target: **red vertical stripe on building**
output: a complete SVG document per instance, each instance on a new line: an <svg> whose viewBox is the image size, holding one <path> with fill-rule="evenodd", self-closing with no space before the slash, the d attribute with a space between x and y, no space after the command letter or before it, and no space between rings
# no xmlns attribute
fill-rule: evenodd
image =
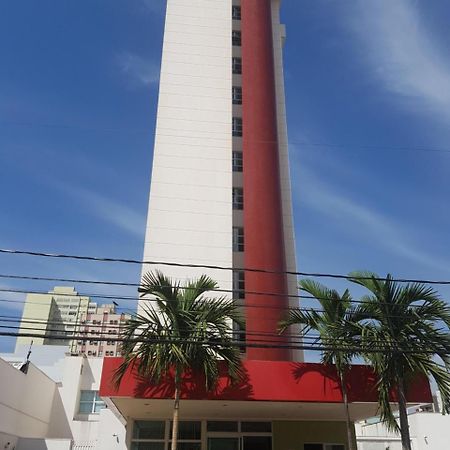
<svg viewBox="0 0 450 450"><path fill-rule="evenodd" d="M242 24L242 77L243 99L244 207L245 267L285 272L286 268L284 245L278 145L276 98L272 27L271 0L241 0ZM245 272L245 291L280 293L280 296L267 296L246 294L245 301L252 305L258 304L269 308L246 308L247 343L263 340L276 341L280 344L288 344L287 338L280 336L276 338L268 337L265 333L276 333L279 322L288 307L287 286L287 278L285 274L272 274ZM257 360L289 360L291 353L289 349L279 348L249 348L247 350L248 359Z"/></svg>

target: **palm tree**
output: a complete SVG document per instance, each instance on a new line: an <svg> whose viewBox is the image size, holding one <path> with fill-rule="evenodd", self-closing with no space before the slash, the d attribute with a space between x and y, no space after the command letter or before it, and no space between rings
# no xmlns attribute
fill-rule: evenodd
<svg viewBox="0 0 450 450"><path fill-rule="evenodd" d="M241 322L235 303L225 298L209 298L205 296L207 292L218 288L217 283L207 276L203 275L197 280L189 281L183 286L159 272L148 272L143 276L142 285L139 289L141 296L150 296L155 303L150 306L150 301L141 307L142 312L135 314L126 326L123 334L124 342L123 346L124 360L117 370L114 379L118 387L126 372L131 368L135 369L139 375L157 383L164 377L173 373L175 386L171 450L176 450L178 433L180 394L183 373L189 372L200 373L205 377L205 389L209 390L215 386L219 377L219 360L225 361L229 377L234 382L239 380L243 374L239 349L234 345L230 332L230 321Z"/></svg>
<svg viewBox="0 0 450 450"><path fill-rule="evenodd" d="M400 431L403 450L411 450L406 400L406 392L409 385L420 375L434 378L442 395L444 412L450 413L450 333L450 309L434 289L421 283L412 283L401 285L393 280L392 276L388 274L384 280L371 272L354 272L349 275L351 281L367 288L371 293L362 298L362 308L367 318L362 327L363 346L372 350L364 355L373 367L378 379L378 401L381 420L386 423L389 429ZM390 395L392 391L396 393L399 409L400 427L396 422L390 403ZM378 351L373 352L374 346Z"/></svg>
<svg viewBox="0 0 450 450"><path fill-rule="evenodd" d="M319 339L325 348L322 353L322 363L335 365L338 376L344 403L346 418L348 450L354 450L354 443L348 403L346 380L346 375L352 359L356 355L354 351L357 337L355 333L355 328L350 325L356 318L357 311L352 305L352 299L349 291L345 290L341 297L338 292L311 280L300 280L299 287L310 294L320 303L322 310L314 310L294 309L290 310L287 319L280 323L280 330L285 331L290 325L301 325L300 334L305 334L313 330L319 333Z"/></svg>

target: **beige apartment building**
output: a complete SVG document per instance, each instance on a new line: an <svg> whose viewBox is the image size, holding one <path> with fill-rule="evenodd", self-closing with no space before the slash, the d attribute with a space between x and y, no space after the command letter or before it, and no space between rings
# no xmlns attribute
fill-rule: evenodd
<svg viewBox="0 0 450 450"><path fill-rule="evenodd" d="M17 337L16 350L21 346L28 345L33 341L33 346L40 345L65 345L69 347L68 352L73 355L85 354L89 356L115 356L120 355L120 344L113 339L118 337L122 328L129 316L124 314L117 314L115 304L99 305L91 301L89 297L80 295L73 287L57 287L45 294L39 294L31 293L27 295L20 325L19 333L26 336ZM86 341L82 340L63 339L71 335L86 335L92 339ZM26 337L29 333L42 335L42 337ZM111 336L111 340L102 341L98 338Z"/></svg>

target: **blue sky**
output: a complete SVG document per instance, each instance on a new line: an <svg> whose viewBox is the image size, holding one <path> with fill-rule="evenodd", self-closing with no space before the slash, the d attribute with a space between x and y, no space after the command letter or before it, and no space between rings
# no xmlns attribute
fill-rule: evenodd
<svg viewBox="0 0 450 450"><path fill-rule="evenodd" d="M449 199L450 137L450 31L446 20L450 15L450 5L447 1L283 0L282 16L289 32L285 50L285 69L298 265L300 271L345 273L359 268L402 277L450 279ZM0 2L0 199L0 247L141 259L150 175L163 26L164 4L159 0L87 0L75 2L18 0ZM138 282L140 267L0 255L0 273ZM0 288L48 290L54 283L20 282L0 278ZM77 285L79 292L124 295L134 294L128 289ZM0 301L0 314L20 316L21 305ZM23 300L23 296L0 292L0 300ZM11 349L12 340L0 338L0 351ZM329 281L329 285L341 288L346 284ZM439 288L444 296L450 291Z"/></svg>

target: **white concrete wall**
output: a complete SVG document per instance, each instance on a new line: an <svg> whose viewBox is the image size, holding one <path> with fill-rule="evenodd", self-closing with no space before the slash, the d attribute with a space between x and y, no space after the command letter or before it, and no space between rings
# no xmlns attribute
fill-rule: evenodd
<svg viewBox="0 0 450 450"><path fill-rule="evenodd" d="M231 126L232 110L231 89L232 85L231 62L231 0L168 0L165 27L150 196L144 252L144 260L174 261L180 263L232 266L232 185L231 152L232 141ZM232 289L232 271L168 267L164 266L144 266L143 271L158 268L168 275L182 281L206 273L218 282L221 288Z"/></svg>
<svg viewBox="0 0 450 450"><path fill-rule="evenodd" d="M295 232L293 220L291 186L288 145L287 123L286 114L283 58L283 46L285 38L285 29L284 25L280 24L280 6L281 0L272 0L272 21L276 86L277 106L277 119L279 150L280 176L281 184L284 238L287 270L293 272L297 271L295 239ZM293 275L288 275L288 294L295 297L298 293L297 284L297 276ZM293 350L294 360L300 361L304 359L302 350ZM299 299L291 296L289 300L290 307L299 307ZM294 328L291 332L295 332Z"/></svg>
<svg viewBox="0 0 450 450"><path fill-rule="evenodd" d="M8 363L0 358L0 378L2 381L0 392L0 432L21 437L44 437L48 431L52 407L56 389L54 382L38 369L30 364L27 375L13 367Z"/></svg>
<svg viewBox="0 0 450 450"><path fill-rule="evenodd" d="M428 413L425 412L408 415L411 439L413 450L445 450L450 448L450 415L443 416L441 413ZM357 436L358 450L386 450L387 447L390 450L401 450L401 442L400 435L387 431L386 427L380 423L362 426L357 424L355 427Z"/></svg>
<svg viewBox="0 0 450 450"><path fill-rule="evenodd" d="M15 436L5 433L0 432L0 449L11 450L17 450L17 444L18 440L17 436Z"/></svg>

